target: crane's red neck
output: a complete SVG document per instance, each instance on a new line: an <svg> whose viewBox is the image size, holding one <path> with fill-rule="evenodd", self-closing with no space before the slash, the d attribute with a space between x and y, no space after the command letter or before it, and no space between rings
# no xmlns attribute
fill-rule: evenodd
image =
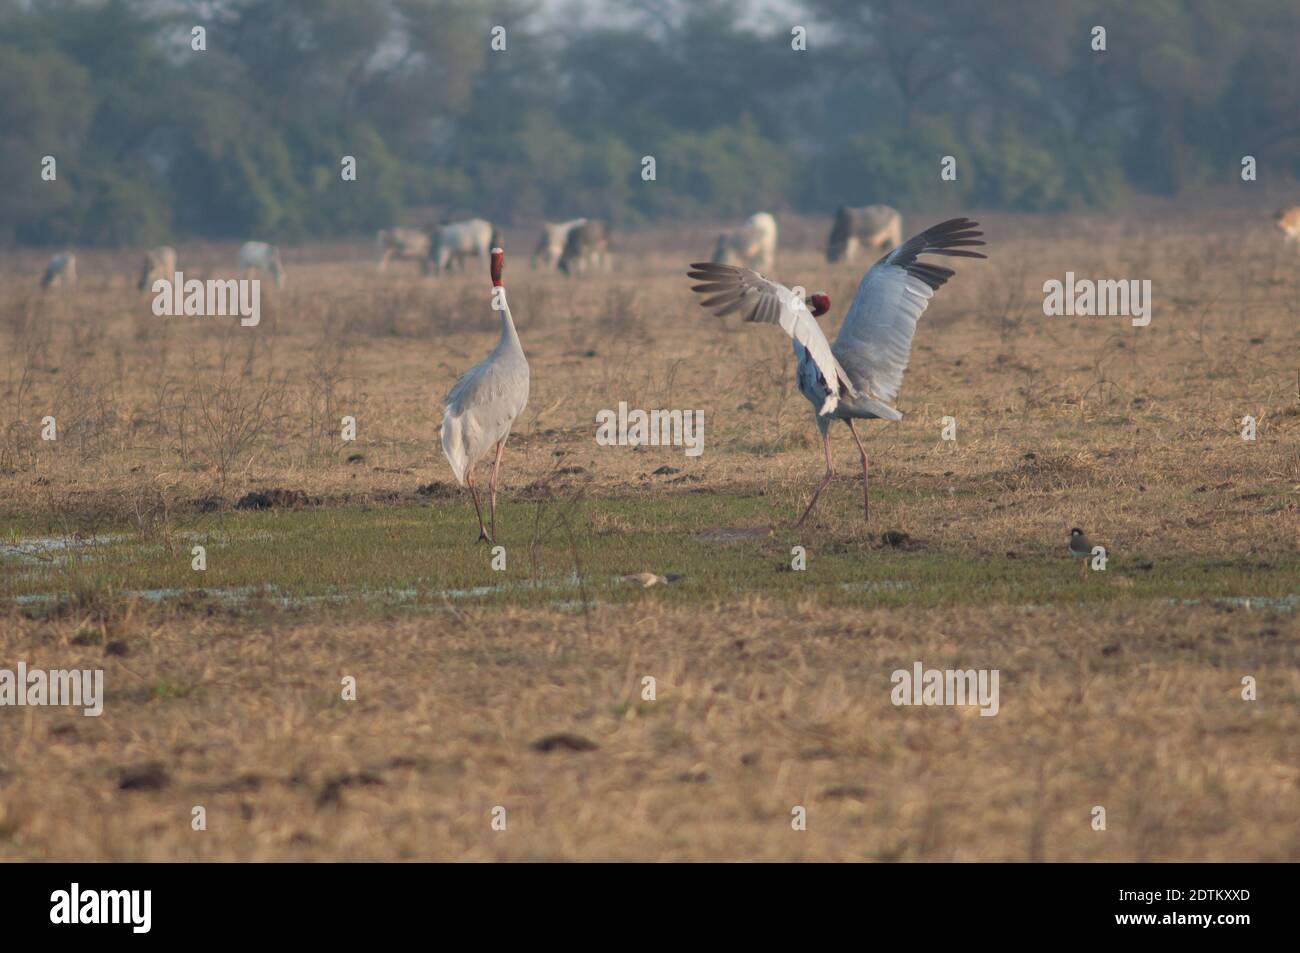
<svg viewBox="0 0 1300 953"><path fill-rule="evenodd" d="M491 250L491 276L494 287L503 287L502 275L504 262L504 251L500 248L495 248Z"/></svg>

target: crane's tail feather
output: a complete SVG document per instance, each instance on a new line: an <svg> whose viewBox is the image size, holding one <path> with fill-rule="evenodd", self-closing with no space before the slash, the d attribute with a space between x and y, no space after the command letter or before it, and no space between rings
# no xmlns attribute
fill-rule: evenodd
<svg viewBox="0 0 1300 953"><path fill-rule="evenodd" d="M868 398L857 405L858 409L864 410L878 418L893 421L900 421L903 417L902 413L882 402L873 398Z"/></svg>
<svg viewBox="0 0 1300 953"><path fill-rule="evenodd" d="M464 442L461 438L461 422L459 418L448 412L444 417L441 430L441 440L444 453L450 465L458 484L464 487L470 463L469 457Z"/></svg>

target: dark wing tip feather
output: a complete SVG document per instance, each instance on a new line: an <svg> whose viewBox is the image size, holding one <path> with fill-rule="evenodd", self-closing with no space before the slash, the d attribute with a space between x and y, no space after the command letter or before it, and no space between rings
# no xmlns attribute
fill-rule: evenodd
<svg viewBox="0 0 1300 953"><path fill-rule="evenodd" d="M924 253L943 256L954 257L962 257L982 259L987 259L987 255L979 252L969 251L957 249L927 249Z"/></svg>
<svg viewBox="0 0 1300 953"><path fill-rule="evenodd" d="M958 257L985 258L983 254L959 249L986 245L982 239L984 233L978 229L978 222L965 218L957 218L943 222L924 231L917 236L918 246L912 255L931 254Z"/></svg>
<svg viewBox="0 0 1300 953"><path fill-rule="evenodd" d="M920 279L931 288L936 290L945 284L955 273L952 269L932 264L914 262L904 267L908 274Z"/></svg>
<svg viewBox="0 0 1300 953"><path fill-rule="evenodd" d="M956 273L951 269L917 260L923 255L984 259L988 258L985 254L967 249L986 245L981 239L984 233L978 230L979 222L963 217L941 222L912 237L887 257L892 265L901 268L936 291Z"/></svg>

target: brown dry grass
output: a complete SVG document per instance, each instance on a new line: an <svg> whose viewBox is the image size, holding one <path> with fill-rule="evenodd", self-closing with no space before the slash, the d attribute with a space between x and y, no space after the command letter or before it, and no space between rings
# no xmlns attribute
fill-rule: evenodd
<svg viewBox="0 0 1300 953"><path fill-rule="evenodd" d="M1298 859L1296 613L1143 603L1085 606L846 610L722 593L699 607L661 607L650 589L643 604L600 607L586 623L564 612L493 607L359 625L314 616L257 622L169 610L88 612L45 621L0 617L0 664L105 666L111 700L99 720L52 710L0 709L0 857L73 859L256 858ZM1231 564L1294 558L1300 521L1300 264L1265 217L1227 214L1204 220L986 216L990 262L964 263L923 320L900 404L905 421L866 427L879 503L872 531L895 528L928 540L932 551L964 556L1040 551L1078 523L1117 553L1190 554ZM83 254L75 293L40 295L37 256L16 254L0 268L0 520L70 532L120 525L157 539L200 498L287 486L335 503L414 501L417 485L450 478L437 443L437 397L494 343L495 326L481 277L380 281L360 246L287 248L288 289L264 294L262 326L253 331L229 319L155 318L129 285L130 257ZM559 465L585 468L588 497L763 490L794 515L820 470L814 429L780 332L710 318L687 293L682 265L707 253L710 231L626 235L615 274L579 284L526 269L527 233L508 234L510 299L532 367L532 398L507 454L505 494L546 477ZM1001 715L892 707L887 673L914 661L1003 670ZM1043 318L1041 283L1071 270L1080 276L1151 278L1156 299L1152 325L1135 330L1122 318ZM594 412L625 400L633 407L703 408L707 422L705 455L595 446ZM841 315L860 271L827 268L817 253L819 224L790 221L775 277L830 292ZM848 434L834 434L840 473L809 538L823 547L863 535ZM118 791L118 770L158 760L170 779L158 792ZM180 248L186 275L225 274L232 247ZM530 743L551 732L574 732L600 745L591 752L532 752ZM359 677L359 702L337 702L341 675ZM659 678L659 701L637 702L641 675ZM1260 678L1260 701L1239 701L1241 675ZM1259 420L1259 440L1242 442L1237 423L1247 413ZM338 441L341 415L358 419L357 444ZM957 417L958 446L939 441L942 416ZM39 441L41 416L58 418L59 442ZM209 807L209 831L190 831L192 805ZM490 832L488 811L507 806L509 831ZM128 657L105 657L96 640L125 640ZM792 805L809 807L808 831L790 831ZM672 485L650 473L667 462L689 479ZM1109 831L1090 830L1092 805L1108 807Z"/></svg>
<svg viewBox="0 0 1300 953"><path fill-rule="evenodd" d="M828 610L756 599L717 609L663 611L655 605L597 611L588 628L554 613L499 610L359 626L322 621L251 628L211 620L134 621L127 658L105 657L88 625L23 622L8 646L34 664L104 666L110 690L105 715L97 719L51 710L9 710L0 784L0 856L9 859L429 859L1299 860L1296 743L1300 689L1293 618L1201 608L1138 607L896 611ZM888 673L920 659L930 666L1000 667L1002 711L990 719L964 708L893 708ZM118 790L123 769L159 761L166 774L160 790ZM563 732L588 740L596 750L537 752L535 742ZM1238 682L1246 673L1260 678L1260 700L1243 703ZM339 701L342 676L358 678L358 701ZM207 808L208 830L189 829L194 805ZM795 805L808 809L807 831L790 829ZM657 679L657 700L641 701L641 679ZM1107 809L1107 831L1090 827L1096 804ZM491 811L506 807L507 830L491 830Z"/></svg>
<svg viewBox="0 0 1300 953"><path fill-rule="evenodd" d="M990 262L964 263L923 320L900 403L903 424L865 427L877 484L924 494L923 511L880 515L925 518L927 536L946 525L956 546L974 526L1012 538L1079 522L1125 539L1158 533L1170 544L1258 548L1262 539L1294 548L1293 523L1274 516L1295 511L1300 427L1300 270L1264 220L1195 236L1184 223L989 217ZM47 295L17 284L39 260L18 255L0 277L0 495L20 513L123 508L133 496L163 490L180 504L216 492L228 501L253 488L289 485L326 498L379 499L449 476L437 442L438 402L458 373L489 351L497 332L480 277L420 280L411 269L383 285L364 249L323 246L286 253L289 288L264 294L262 327L241 329L233 319L155 318L144 296L123 287L128 258L84 255L82 284L73 295ZM547 476L560 459L591 472L593 493L643 487L649 472L666 461L707 487L760 486L801 500L820 472L809 408L793 386L789 344L779 332L714 319L696 306L681 268L699 250L656 251L653 235L627 237L617 274L581 284L530 272L517 253L507 265L512 303L534 374L530 403L510 442L505 486L520 487ZM673 449L643 453L599 448L593 440L595 412L623 401L634 407L695 407L706 413L706 453L694 460ZM1043 317L1041 283L1068 270L1084 275L1151 277L1156 301L1152 326L1136 330L1125 319ZM829 270L812 249L784 252L776 271L780 278L831 291L838 316L851 297L859 269ZM847 481L857 465L845 430L833 434L845 490L823 518L852 515ZM220 274L232 250L198 250L191 274ZM225 435L240 424L257 424L256 439L232 450ZM1260 439L1248 445L1236 433L1246 413L1260 421ZM939 441L940 417L958 419L958 448ZM59 442L39 441L40 419L48 414L59 420ZM340 417L357 418L357 443L339 441ZM963 497L950 508L934 497L952 490Z"/></svg>

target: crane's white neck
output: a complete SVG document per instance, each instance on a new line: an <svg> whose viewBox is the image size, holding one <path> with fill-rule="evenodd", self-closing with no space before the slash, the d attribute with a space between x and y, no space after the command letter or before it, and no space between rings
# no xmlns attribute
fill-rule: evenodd
<svg viewBox="0 0 1300 953"><path fill-rule="evenodd" d="M495 286L494 291L494 303L499 306L501 317L501 331L500 346L519 346L519 340L509 307L505 290L503 286Z"/></svg>

